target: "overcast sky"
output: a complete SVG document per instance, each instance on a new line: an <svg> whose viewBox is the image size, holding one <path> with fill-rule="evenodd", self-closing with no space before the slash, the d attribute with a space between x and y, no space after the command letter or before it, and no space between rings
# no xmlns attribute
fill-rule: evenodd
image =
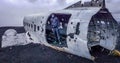
<svg viewBox="0 0 120 63"><path fill-rule="evenodd" d="M24 16L31 14L43 12L50 10L48 11L58 10L63 8L75 2L80 1L78 0L0 0L0 26L22 26L22 24ZM110 12L112 12L114 16L117 20L119 20L120 12L120 6L119 8L120 4L120 0L106 0L107 2L107 7L109 8ZM84 1L91 1L89 0L81 0Z"/></svg>

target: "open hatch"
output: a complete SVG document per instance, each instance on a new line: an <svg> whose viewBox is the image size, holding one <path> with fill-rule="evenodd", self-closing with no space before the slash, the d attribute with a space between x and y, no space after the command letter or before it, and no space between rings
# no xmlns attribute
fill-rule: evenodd
<svg viewBox="0 0 120 63"><path fill-rule="evenodd" d="M66 32L67 34L67 27L69 20L71 16L71 14L55 13L52 13L48 18L46 26L46 39L49 44L60 47L67 47L66 39L67 35Z"/></svg>

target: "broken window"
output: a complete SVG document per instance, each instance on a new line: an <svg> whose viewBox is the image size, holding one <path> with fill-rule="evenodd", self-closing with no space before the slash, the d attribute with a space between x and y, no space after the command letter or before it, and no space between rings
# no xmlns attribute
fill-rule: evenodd
<svg viewBox="0 0 120 63"><path fill-rule="evenodd" d="M103 24L105 24L105 22L103 21L100 22Z"/></svg>
<svg viewBox="0 0 120 63"><path fill-rule="evenodd" d="M31 28L33 28L33 25L31 23Z"/></svg>
<svg viewBox="0 0 120 63"><path fill-rule="evenodd" d="M34 30L36 33L36 25L34 25Z"/></svg>
<svg viewBox="0 0 120 63"><path fill-rule="evenodd" d="M76 31L75 34L78 35L80 34L80 23L77 23L76 27Z"/></svg>
<svg viewBox="0 0 120 63"><path fill-rule="evenodd" d="M40 29L40 27L38 25L37 28L38 32Z"/></svg>

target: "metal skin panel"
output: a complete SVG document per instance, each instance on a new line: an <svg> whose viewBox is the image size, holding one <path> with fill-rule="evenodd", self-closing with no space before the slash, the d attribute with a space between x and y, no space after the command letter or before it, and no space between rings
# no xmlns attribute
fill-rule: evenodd
<svg viewBox="0 0 120 63"><path fill-rule="evenodd" d="M30 28L25 26L26 31L35 36L32 38L38 39L37 43L38 42L42 44L46 44L47 43L45 35L45 28L47 19L50 14L48 13L46 14L38 15L34 15L28 16L24 18L24 22L26 22L30 24L34 24L33 25L35 24L36 26L40 26L40 30L35 32L34 31L33 29L29 30L31 29L27 29ZM33 42L35 41L34 39ZM28 19L28 20L27 21L27 19ZM42 30L43 30L43 31L42 32Z"/></svg>
<svg viewBox="0 0 120 63"><path fill-rule="evenodd" d="M117 38L118 37L117 34L117 29L115 32L114 30L112 31L107 30L105 34L104 32L104 36L106 37L110 37L105 40L100 40L100 45L105 48L112 51L113 50L114 50L116 46ZM115 35L116 36L111 35L113 32Z"/></svg>
<svg viewBox="0 0 120 63"><path fill-rule="evenodd" d="M68 25L68 27L67 34L71 33L75 33L75 29L74 28L79 21L80 23L80 34L78 35L74 35L74 38L70 38L69 35L67 39L68 48L70 51L71 52L74 54L78 55L79 56L86 57L84 58L92 59L92 58L89 52L87 44L88 40L87 39L88 26L92 16L98 12L99 10L99 8L94 9L96 8L92 9L88 9L87 10L85 9L81 9L83 10L77 13L76 12L76 16L72 16L74 17L73 18L75 17L76 19L72 19L70 21ZM72 26L71 23L71 22L73 22ZM77 16L78 13L80 15Z"/></svg>
<svg viewBox="0 0 120 63"><path fill-rule="evenodd" d="M38 15L33 15L26 17L25 16L24 22L30 23L33 24L31 23L38 25L36 26L40 26L40 30L44 29L42 30L44 30L43 32L39 31L34 32L34 30L32 29L28 29L30 28L25 26L26 31L27 31L31 34L33 35L33 41L36 41L35 43L37 43L43 44L47 46L51 47L55 49L57 48L57 50L60 50L70 53L83 57L87 58L92 60L93 59L89 52L87 44L87 36L88 26L92 16L98 12L100 8L96 7L92 7L94 8L75 8L79 10L69 9L71 10L67 10L57 11L53 13L61 13L68 14L66 13L72 14L72 15L69 21L67 28L67 34L72 33L74 33L76 28L76 25L79 21L80 25L80 34L78 35L74 35L74 38L70 38L68 35L67 40L67 46L69 47L63 47L61 50L59 47L55 46L53 46L47 43L46 39L45 34L46 29L45 28L47 20L49 16L52 12ZM42 20L41 17L44 17ZM71 22L73 22L72 26L71 23ZM37 41L36 38L37 40L38 38L38 42ZM70 40L72 41L69 41Z"/></svg>

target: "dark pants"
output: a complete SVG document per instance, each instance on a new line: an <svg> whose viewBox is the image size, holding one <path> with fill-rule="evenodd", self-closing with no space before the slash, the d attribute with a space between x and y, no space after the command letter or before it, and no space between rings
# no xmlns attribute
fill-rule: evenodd
<svg viewBox="0 0 120 63"><path fill-rule="evenodd" d="M60 35L59 30L58 28L53 28L53 32L55 36L55 41L61 42L60 41L60 36L59 33Z"/></svg>

